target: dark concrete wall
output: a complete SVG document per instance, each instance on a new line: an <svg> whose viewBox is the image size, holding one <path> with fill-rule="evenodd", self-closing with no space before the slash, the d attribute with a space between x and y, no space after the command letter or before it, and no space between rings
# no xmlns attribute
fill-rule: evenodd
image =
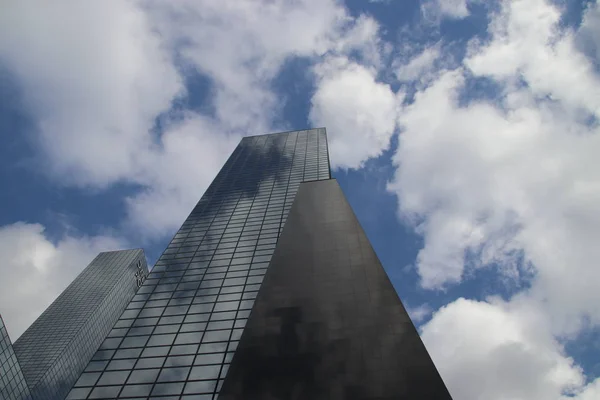
<svg viewBox="0 0 600 400"><path fill-rule="evenodd" d="M219 400L317 399L420 399L451 399L403 306L335 179L301 184L295 200L223 386Z"/></svg>

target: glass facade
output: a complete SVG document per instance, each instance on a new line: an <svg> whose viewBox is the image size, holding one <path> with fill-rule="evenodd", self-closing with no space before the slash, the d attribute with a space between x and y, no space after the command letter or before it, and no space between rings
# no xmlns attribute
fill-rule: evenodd
<svg viewBox="0 0 600 400"><path fill-rule="evenodd" d="M301 182L330 179L330 173L325 128L243 138L237 147L150 272L146 280L97 351L69 393L67 399L157 398L168 399L216 399L273 253L295 196Z"/></svg>
<svg viewBox="0 0 600 400"><path fill-rule="evenodd" d="M25 332L14 344L14 349L34 400L52 400L64 398L138 289L147 273L147 266L144 254L141 249L100 253Z"/></svg>
<svg viewBox="0 0 600 400"><path fill-rule="evenodd" d="M7 331L0 315L0 400L31 400L30 392L15 354Z"/></svg>

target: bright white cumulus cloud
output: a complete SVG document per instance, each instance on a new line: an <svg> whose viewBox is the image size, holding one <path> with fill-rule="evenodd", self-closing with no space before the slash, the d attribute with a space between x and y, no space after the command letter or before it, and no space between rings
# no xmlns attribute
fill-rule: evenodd
<svg viewBox="0 0 600 400"><path fill-rule="evenodd" d="M183 90L180 77L145 14L134 2L113 0L88 3L66 0L48 3L26 0L4 2L0 16L0 60L14 75L22 89L26 107L38 126L35 144L44 158L43 166L63 182L84 185L105 186L116 181L136 179L141 167L139 157L148 151L151 141L148 131L159 113L169 109L173 97Z"/></svg>
<svg viewBox="0 0 600 400"><path fill-rule="evenodd" d="M310 113L310 119L315 126L327 126L329 150L332 167L351 168L359 168L366 159L380 155L382 151L388 147L396 126L397 102L396 96L388 84L376 81L376 71L343 58L327 59L317 67L318 82L316 91L312 98L312 107Z"/></svg>
<svg viewBox="0 0 600 400"><path fill-rule="evenodd" d="M109 1L86 5L70 0L62 0L46 5L26 0L6 3L0 16L0 60L19 81L28 111L36 123L33 142L42 158L44 171L62 184L101 188L120 182L142 186L142 190L127 200L128 216L125 226L144 230L149 238L163 235L178 226L193 205L241 137L289 128L275 124L283 105L272 91L271 83L287 60L294 57L317 58L327 53L342 55L359 49L373 64L379 61L378 26L371 17L353 18L340 2L308 0L289 2L228 1L224 2L177 0L171 2ZM185 71L194 71L210 81L209 114L172 112L172 105L187 95L184 80ZM163 131L159 137L152 130L158 117L162 120ZM370 151L360 157L370 157Z"/></svg>
<svg viewBox="0 0 600 400"><path fill-rule="evenodd" d="M596 299L589 282L598 278L595 266L599 253L593 242L600 237L598 208L594 206L600 198L600 167L596 155L600 149L600 138L597 127L581 116L596 115L594 99L600 88L589 60L574 47L572 31L558 28L559 15L553 5L540 1L530 8L518 1L506 3L490 24L491 40L483 44L474 43L462 68L444 72L426 88L417 92L413 103L403 108L398 117L402 131L395 161L399 168L389 188L399 195L400 212L417 223L425 241L416 263L424 287L434 288L461 281L467 268L494 266L517 280L530 272L521 270L515 261L521 255L535 267L536 276L533 289L551 295L550 302L564 311L563 316L577 312L595 319L599 316L590 303ZM473 76L493 80L504 89L504 94L497 100L460 100L466 80ZM529 43L529 48L506 53L501 73L488 57L494 58L501 48L520 48ZM565 67L555 73L546 72L536 57L525 58L524 54L543 54L551 68ZM570 72L574 67L585 85L574 82ZM522 12L530 16L528 25L524 22ZM519 34L511 35L512 29L519 29Z"/></svg>
<svg viewBox="0 0 600 400"><path fill-rule="evenodd" d="M463 63L454 69L434 68L424 86L418 88L411 103L401 108L397 118L400 129L399 146L393 159L398 168L388 188L398 196L400 215L422 235L425 243L414 262L423 287L437 290L465 282L474 269L491 268L512 288L527 287L505 301L490 299L479 301L460 299L438 310L422 328L422 337L454 397L464 399L590 399L600 396L598 379L589 381L583 370L564 353L563 342L575 339L582 330L600 325L597 261L600 253L595 243L600 239L600 197L599 128L594 121L598 116L599 77L592 63L595 54L589 40L598 5L591 4L584 14L582 32L561 26L561 10L553 3L541 0L504 2L490 18L488 40L472 40ZM476 78L491 85L487 96L470 99L467 84Z"/></svg>
<svg viewBox="0 0 600 400"><path fill-rule="evenodd" d="M437 311L430 322L423 326L421 336L448 388L454 398L464 400L488 399L493 400L526 400L533 399L556 400L589 400L600 397L600 379L586 384L584 372L564 352L562 345L550 334L543 315L523 304L516 302L510 304L497 300L482 302L460 298Z"/></svg>

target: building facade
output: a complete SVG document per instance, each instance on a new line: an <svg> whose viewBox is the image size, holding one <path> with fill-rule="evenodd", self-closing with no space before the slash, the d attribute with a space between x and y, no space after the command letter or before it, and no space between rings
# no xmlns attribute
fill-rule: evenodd
<svg viewBox="0 0 600 400"><path fill-rule="evenodd" d="M449 396L403 307L338 186L331 178L325 128L243 138L154 266L147 278L74 385L66 399L130 399L151 398L172 399L342 399L445 399ZM287 220L293 203L295 211Z"/></svg>
<svg viewBox="0 0 600 400"><path fill-rule="evenodd" d="M266 274L220 393L220 400L303 399L320 400L449 400L450 396L409 317L336 180L332 179L301 184Z"/></svg>
<svg viewBox="0 0 600 400"><path fill-rule="evenodd" d="M13 347L32 396L36 400L47 400L64 399L75 382L130 301L148 273L144 252L140 249L100 253L22 335L15 342Z"/></svg>
<svg viewBox="0 0 600 400"><path fill-rule="evenodd" d="M0 400L31 400L29 388L26 382L19 363L13 349L12 344L2 318L0 315Z"/></svg>

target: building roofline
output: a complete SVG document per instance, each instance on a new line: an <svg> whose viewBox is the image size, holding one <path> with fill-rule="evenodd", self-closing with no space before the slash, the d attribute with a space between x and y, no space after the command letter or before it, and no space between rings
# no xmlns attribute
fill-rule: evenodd
<svg viewBox="0 0 600 400"><path fill-rule="evenodd" d="M305 129L298 129L286 131L279 132L275 132L263 134L253 135L248 135L244 136L244 138L251 137L255 137L271 135L283 134L288 133L304 131L307 131L319 129L325 129L326 131L326 127L322 126L324 127L317 127Z"/></svg>

